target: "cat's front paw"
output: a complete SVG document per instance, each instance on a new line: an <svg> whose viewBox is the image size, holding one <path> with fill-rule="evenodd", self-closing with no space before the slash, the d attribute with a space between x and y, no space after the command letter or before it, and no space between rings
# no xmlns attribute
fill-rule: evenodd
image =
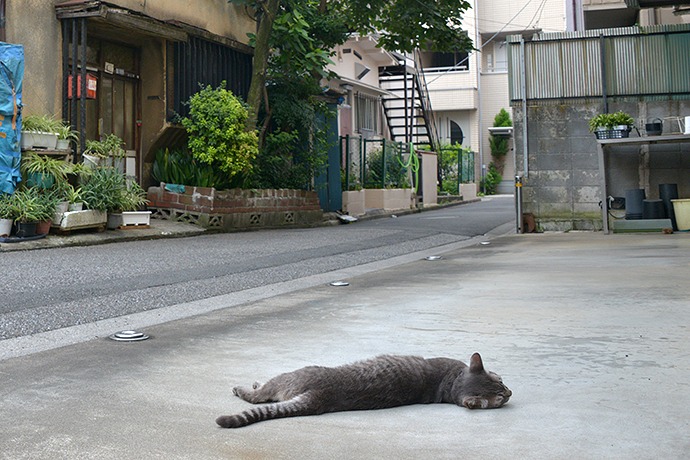
<svg viewBox="0 0 690 460"><path fill-rule="evenodd" d="M469 409L484 409L488 408L489 404L488 399L482 398L478 396L470 396L468 397L464 397L462 401L462 405Z"/></svg>

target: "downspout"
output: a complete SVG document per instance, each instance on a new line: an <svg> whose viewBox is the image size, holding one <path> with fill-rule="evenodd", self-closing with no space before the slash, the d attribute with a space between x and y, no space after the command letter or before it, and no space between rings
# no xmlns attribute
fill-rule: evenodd
<svg viewBox="0 0 690 460"><path fill-rule="evenodd" d="M525 49L525 44L524 37L521 37L520 42L521 73L521 88L522 96L523 118L522 130L523 140L523 178L525 179L529 176L528 153L528 113L527 106L526 83L526 72Z"/></svg>
<svg viewBox="0 0 690 460"><path fill-rule="evenodd" d="M6 0L0 0L0 41L6 42Z"/></svg>
<svg viewBox="0 0 690 460"><path fill-rule="evenodd" d="M602 113L608 113L607 87L606 80L606 63L605 42L604 35L600 34L599 38L600 44L601 77L602 93L602 99L603 109Z"/></svg>
<svg viewBox="0 0 690 460"><path fill-rule="evenodd" d="M480 172L481 183L484 183L486 168L484 164L483 146L484 142L483 143L482 118L482 105L481 82L481 73L480 69L481 65L481 51L479 51L475 54L476 66L478 104L478 142L481 173ZM475 36L476 43L480 43L481 39L481 34L479 30L478 17L478 1L475 0L474 5Z"/></svg>

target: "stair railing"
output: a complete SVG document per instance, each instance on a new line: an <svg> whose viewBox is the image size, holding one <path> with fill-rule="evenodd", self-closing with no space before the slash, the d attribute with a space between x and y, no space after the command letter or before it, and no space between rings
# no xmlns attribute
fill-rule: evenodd
<svg viewBox="0 0 690 460"><path fill-rule="evenodd" d="M419 92L419 97L422 114L427 127L427 133L430 145L432 151L439 152L440 150L440 140L438 131L436 126L434 113L432 111L431 102L421 60L421 52L417 49L414 53L414 61L417 84Z"/></svg>

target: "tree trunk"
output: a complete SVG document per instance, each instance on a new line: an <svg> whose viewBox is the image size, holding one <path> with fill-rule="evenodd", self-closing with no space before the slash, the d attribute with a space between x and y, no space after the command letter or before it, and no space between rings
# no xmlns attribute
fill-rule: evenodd
<svg viewBox="0 0 690 460"><path fill-rule="evenodd" d="M253 61L253 70L251 82L247 98L247 103L250 107L246 127L248 131L256 129L266 80L266 73L270 51L270 40L271 32L274 20L277 14L280 0L267 0L263 5L263 9L261 14L258 19L257 30Z"/></svg>

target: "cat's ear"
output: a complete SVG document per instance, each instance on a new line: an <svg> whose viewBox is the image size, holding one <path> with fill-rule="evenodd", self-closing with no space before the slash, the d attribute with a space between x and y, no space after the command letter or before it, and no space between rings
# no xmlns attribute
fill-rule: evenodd
<svg viewBox="0 0 690 460"><path fill-rule="evenodd" d="M470 372L473 373L479 373L484 372L483 362L479 353L474 353L471 358L470 363Z"/></svg>

